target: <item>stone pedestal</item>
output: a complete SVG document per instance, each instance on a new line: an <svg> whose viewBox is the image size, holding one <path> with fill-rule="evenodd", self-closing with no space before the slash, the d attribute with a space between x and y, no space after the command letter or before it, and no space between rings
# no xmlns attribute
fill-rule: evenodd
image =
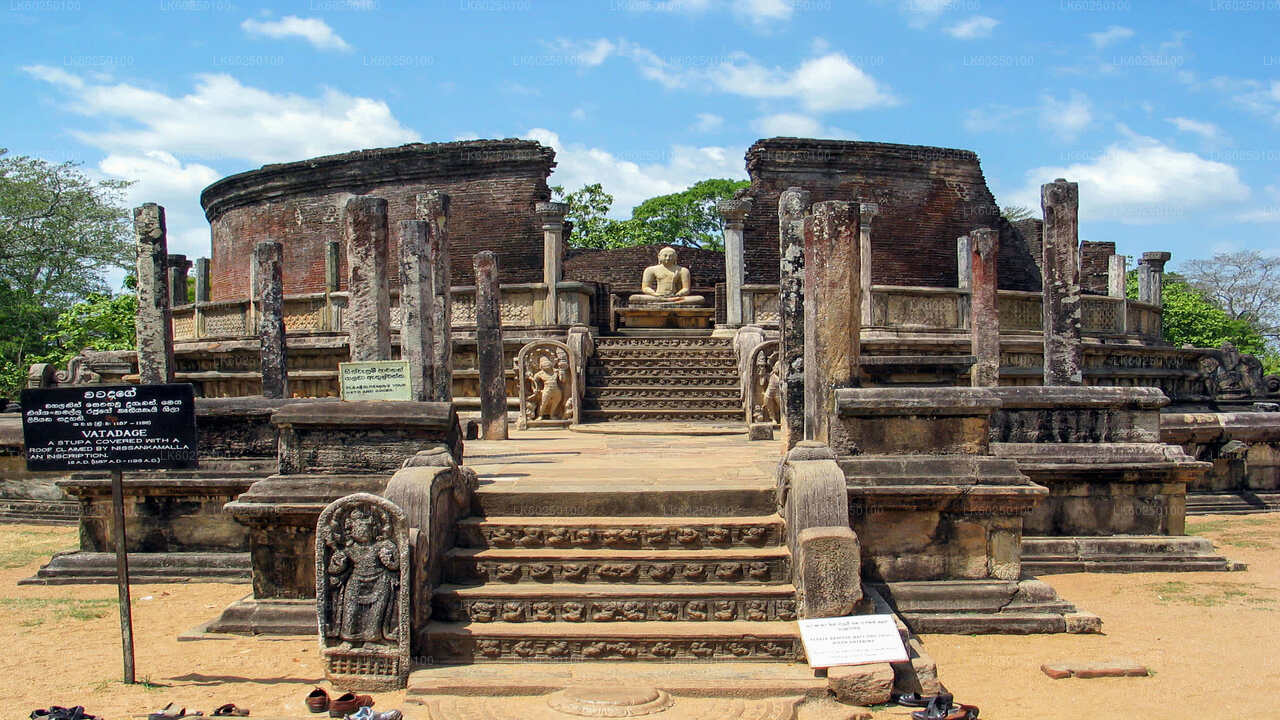
<svg viewBox="0 0 1280 720"><path fill-rule="evenodd" d="M459 420L451 404L396 401L359 401L317 400L312 402L289 404L276 411L270 420L279 431L279 472L284 475L303 474L334 474L368 472L392 472L419 451L438 442L444 442L457 460L462 458L462 442Z"/></svg>
<svg viewBox="0 0 1280 720"><path fill-rule="evenodd" d="M714 322L715 310L711 308L702 308L676 305L666 306L656 304L651 306L616 310L620 325L625 328L644 329L670 328L675 329L710 329Z"/></svg>
<svg viewBox="0 0 1280 720"><path fill-rule="evenodd" d="M1171 254L1167 252L1144 252L1138 265L1139 302L1160 306L1163 304L1162 292L1163 288L1163 277L1165 264L1170 260Z"/></svg>

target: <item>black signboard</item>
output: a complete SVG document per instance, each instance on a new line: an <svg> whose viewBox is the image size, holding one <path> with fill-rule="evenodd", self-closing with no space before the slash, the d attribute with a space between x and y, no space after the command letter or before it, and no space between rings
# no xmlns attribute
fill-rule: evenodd
<svg viewBox="0 0 1280 720"><path fill-rule="evenodd" d="M189 384L93 386L46 389L27 389L22 392L21 402L28 469L32 471L126 470L184 469L197 467L197 439L193 387Z"/></svg>

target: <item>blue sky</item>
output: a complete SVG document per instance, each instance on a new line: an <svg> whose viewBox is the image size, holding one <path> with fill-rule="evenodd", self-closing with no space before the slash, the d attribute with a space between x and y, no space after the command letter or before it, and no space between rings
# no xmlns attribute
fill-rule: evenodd
<svg viewBox="0 0 1280 720"><path fill-rule="evenodd" d="M168 209L172 251L208 255L208 227L198 206L199 190L221 176L259 166L366 147L484 137L530 137L556 147L559 165L550 182L574 188L596 180L617 197L614 214L625 217L634 203L708 177L744 177L743 152L758 137L793 135L946 146L975 150L999 203L1038 206L1038 185L1061 176L1081 182L1082 240L1115 240L1123 254L1170 249L1176 261L1240 248L1280 253L1280 0L1057 0L998 3L991 0L564 0L449 0L415 3L384 0L313 0L276 6L241 0L144 0L106 4L82 0L5 0L0 70L7 109L0 116L0 145L15 153L82 162L93 174L137 180L128 200L161 202Z"/></svg>

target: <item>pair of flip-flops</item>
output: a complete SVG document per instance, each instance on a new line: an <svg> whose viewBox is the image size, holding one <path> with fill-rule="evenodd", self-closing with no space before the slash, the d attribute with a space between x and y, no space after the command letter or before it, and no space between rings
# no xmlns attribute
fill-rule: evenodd
<svg viewBox="0 0 1280 720"><path fill-rule="evenodd" d="M980 712L978 706L963 704L956 704L952 695L948 693L941 693L935 696L922 696L916 693L898 694L893 695L893 701L899 705L925 708L910 715L915 720L977 720Z"/></svg>
<svg viewBox="0 0 1280 720"><path fill-rule="evenodd" d="M75 706L71 708L67 708L59 706L52 706L46 709L41 709L33 710L28 717L32 720L98 720L97 716L86 713L83 706Z"/></svg>
<svg viewBox="0 0 1280 720"><path fill-rule="evenodd" d="M202 711L187 712L186 708L175 708L172 702L162 708L148 715L148 720L177 720L190 717L203 717ZM210 717L244 717L250 714L248 709L241 708L232 703L227 703L214 709Z"/></svg>

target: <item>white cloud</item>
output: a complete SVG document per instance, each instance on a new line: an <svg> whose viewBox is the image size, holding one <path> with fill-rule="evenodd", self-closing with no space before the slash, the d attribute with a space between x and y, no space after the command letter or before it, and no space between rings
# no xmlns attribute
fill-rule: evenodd
<svg viewBox="0 0 1280 720"><path fill-rule="evenodd" d="M84 87L83 79L60 68L39 65L23 66L23 71L36 78L67 89L79 89Z"/></svg>
<svg viewBox="0 0 1280 720"><path fill-rule="evenodd" d="M1280 223L1280 186L1268 185L1264 191L1267 201L1265 205L1243 212L1236 216L1237 221L1251 223Z"/></svg>
<svg viewBox="0 0 1280 720"><path fill-rule="evenodd" d="M950 8L958 0L895 0L901 12L907 16L909 25L916 28L924 27L930 24Z"/></svg>
<svg viewBox="0 0 1280 720"><path fill-rule="evenodd" d="M169 152L157 151L135 154L109 154L98 163L97 173L105 177L135 181L126 191L125 201L131 207L147 202L156 202L165 208L169 231L169 252L186 254L190 257L208 256L210 248L209 231L199 204L199 195L202 189L223 176L211 167L196 163L184 164Z"/></svg>
<svg viewBox="0 0 1280 720"><path fill-rule="evenodd" d="M632 12L657 12L690 15L702 14L712 10L728 10L738 20L760 27L776 22L785 22L791 19L796 9L795 0L625 0L616 4L618 8Z"/></svg>
<svg viewBox="0 0 1280 720"><path fill-rule="evenodd" d="M1100 50L1115 43L1125 40L1134 36L1134 31L1126 27L1113 25L1108 27L1105 31L1097 32L1088 34L1096 49Z"/></svg>
<svg viewBox="0 0 1280 720"><path fill-rule="evenodd" d="M697 181L712 177L745 178L741 150L714 146L696 147L677 145L650 153L636 153L630 156L612 153L603 149L563 141L557 133L544 128L534 128L523 134L525 138L535 140L556 149L557 167L549 182L573 190L587 183L600 182L615 199L611 215L621 218L629 217L631 208L650 197L682 191Z"/></svg>
<svg viewBox="0 0 1280 720"><path fill-rule="evenodd" d="M585 44L575 55L575 60L580 64L587 67L594 67L600 65L614 53L616 46L607 39L601 38Z"/></svg>
<svg viewBox="0 0 1280 720"><path fill-rule="evenodd" d="M301 18L290 14L278 20L266 20L246 19L241 24L241 28L249 34L278 39L283 38L296 37L304 39L317 49L345 51L351 50L351 46L345 41L324 21L318 18Z"/></svg>
<svg viewBox="0 0 1280 720"><path fill-rule="evenodd" d="M966 111L963 121L963 125L966 130L973 133L992 132L1001 132L1013 130L1020 124L1023 117L1030 113L1034 109L1027 107L1017 107L999 104L991 104Z"/></svg>
<svg viewBox="0 0 1280 720"><path fill-rule="evenodd" d="M1209 160L1194 153L1176 150L1152 138L1137 135L1120 126L1125 138L1109 146L1093 160L1063 166L1041 167L1028 171L1024 187L1011 195L1011 204L1040 207L1040 185L1059 177L1080 183L1080 216L1088 220L1109 220L1132 224L1172 222L1185 218L1187 212L1245 201L1250 197L1250 189L1241 181L1237 168L1225 163Z"/></svg>
<svg viewBox="0 0 1280 720"><path fill-rule="evenodd" d="M1211 122L1195 120L1183 117L1175 117L1166 119L1179 130L1197 135L1210 144L1217 145L1226 141L1227 137L1220 127Z"/></svg>
<svg viewBox="0 0 1280 720"><path fill-rule="evenodd" d="M773 22L785 22L791 18L795 9L793 0L737 0L731 3L735 14L739 17L757 25L763 25Z"/></svg>
<svg viewBox="0 0 1280 720"><path fill-rule="evenodd" d="M1062 100L1048 94L1042 95L1039 110L1040 124L1049 129L1065 140L1072 140L1092 123L1093 118L1090 100L1082 92L1072 90L1068 99Z"/></svg>
<svg viewBox="0 0 1280 720"><path fill-rule="evenodd" d="M695 130L701 132L712 132L721 129L724 124L724 117L711 113L698 113L696 116Z"/></svg>
<svg viewBox="0 0 1280 720"><path fill-rule="evenodd" d="M953 37L965 40L984 38L989 37L994 29L1000 22L995 19L987 16L975 15L947 28L946 32Z"/></svg>
<svg viewBox="0 0 1280 720"><path fill-rule="evenodd" d="M170 95L124 83L62 85L70 98L70 109L95 120L93 129L72 132L77 138L111 153L139 155L158 150L176 155L210 159L234 158L256 164L291 161L360 148L394 145L417 140L418 134L400 124L385 102L326 89L316 97L272 92L244 85L227 74L197 75L194 89L186 95ZM42 72L27 70L38 78Z"/></svg>
<svg viewBox="0 0 1280 720"><path fill-rule="evenodd" d="M794 113L780 113L759 118L752 126L764 136L816 137L821 131L821 123L813 117Z"/></svg>
<svg viewBox="0 0 1280 720"><path fill-rule="evenodd" d="M573 109L570 114L570 118L577 120L584 120L587 118L588 114L585 108L580 106Z"/></svg>

